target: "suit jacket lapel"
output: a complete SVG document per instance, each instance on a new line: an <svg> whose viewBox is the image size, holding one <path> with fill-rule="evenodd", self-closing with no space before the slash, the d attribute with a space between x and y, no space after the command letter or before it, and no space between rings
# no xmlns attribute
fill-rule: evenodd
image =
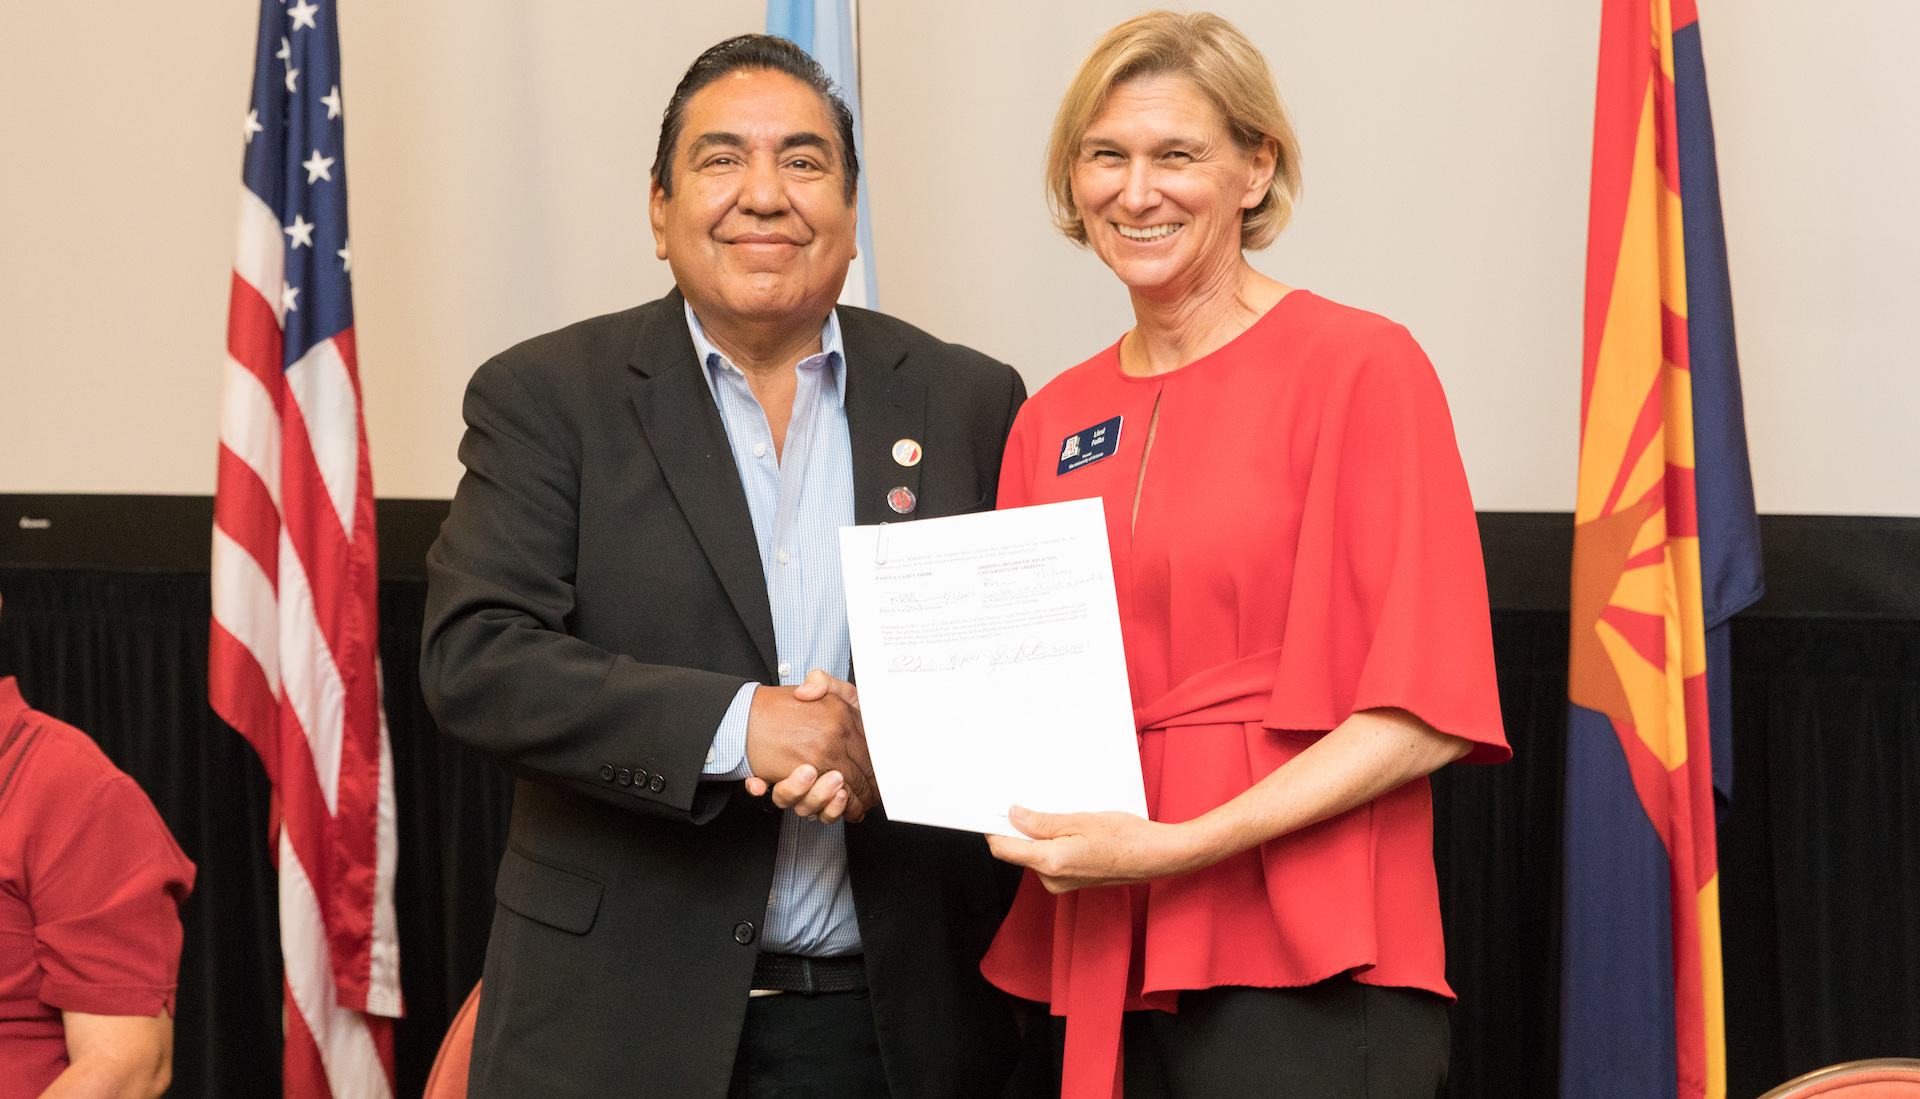
<svg viewBox="0 0 1920 1099"><path fill-rule="evenodd" d="M910 520L919 516L919 508L901 515L888 504L888 496L895 488L906 488L918 502L922 464L902 466L893 458L894 443L905 438L924 443L926 392L924 385L899 376L896 369L906 356L906 350L863 311L843 307L839 312L843 344L846 350L846 404L855 494L855 522L862 525Z"/></svg>
<svg viewBox="0 0 1920 1099"><path fill-rule="evenodd" d="M644 315L630 360L629 395L640 424L673 495L761 655L770 678L777 663L777 642L751 513L718 408L702 374L686 323L683 297L676 289Z"/></svg>

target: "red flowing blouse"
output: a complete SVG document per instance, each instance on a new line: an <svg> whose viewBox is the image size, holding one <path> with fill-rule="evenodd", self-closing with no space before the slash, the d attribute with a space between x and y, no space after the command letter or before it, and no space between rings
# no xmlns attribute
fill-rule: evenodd
<svg viewBox="0 0 1920 1099"><path fill-rule="evenodd" d="M113 765L86 734L27 707L11 678L0 679L0 1099L33 1099L68 1067L62 1012L151 1017L173 1009L183 930L176 910L190 892L195 872L140 787Z"/></svg>
<svg viewBox="0 0 1920 1099"><path fill-rule="evenodd" d="M1123 374L1117 344L1054 380L1022 407L1010 436L998 494L1001 508L1100 496L1104 499L1149 811L1157 821L1188 821L1232 800L1358 710L1395 706L1475 745L1467 761L1489 763L1509 758L1498 705L1483 565L1473 509L1443 392L1431 365L1407 330L1387 320L1295 289L1223 349L1154 378ZM1067 1016L1066 1099L1117 1097L1121 1011L1176 1008L1178 990L1220 986L1299 987L1344 973L1363 983L1420 988L1450 997L1432 853L1430 785L1422 777L1338 816L1178 878L1050 896L1030 871L981 968L995 985ZM1066 440L1121 416L1116 452L1062 473ZM1152 454L1141 463L1157 407Z"/></svg>

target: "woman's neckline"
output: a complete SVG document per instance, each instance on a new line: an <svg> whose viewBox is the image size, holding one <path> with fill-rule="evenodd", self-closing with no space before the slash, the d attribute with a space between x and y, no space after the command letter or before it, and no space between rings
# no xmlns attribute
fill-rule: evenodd
<svg viewBox="0 0 1920 1099"><path fill-rule="evenodd" d="M1305 288L1294 287L1290 289L1277 301L1243 330L1218 348L1186 364L1164 372L1145 375L1130 374L1123 368L1120 350L1126 334L1110 348L1112 373L1124 381L1132 383L1157 383L1204 366L1224 356L1255 331L1265 325L1294 299L1311 295Z"/></svg>

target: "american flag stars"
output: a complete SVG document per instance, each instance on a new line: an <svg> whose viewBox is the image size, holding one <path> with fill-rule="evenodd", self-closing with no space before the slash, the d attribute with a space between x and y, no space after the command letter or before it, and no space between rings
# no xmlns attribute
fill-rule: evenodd
<svg viewBox="0 0 1920 1099"><path fill-rule="evenodd" d="M281 41L281 48L274 56L282 61L285 68L285 82L288 93L297 93L297 80L300 70L292 66L291 58L292 54L292 46L288 37L282 36Z"/></svg>
<svg viewBox="0 0 1920 1099"><path fill-rule="evenodd" d="M289 248L294 249L304 246L311 247L313 243L312 236L315 224L305 221L303 214L296 213L294 223L283 228L283 232L290 237Z"/></svg>
<svg viewBox="0 0 1920 1099"><path fill-rule="evenodd" d="M323 157L318 149L314 149L309 159L300 165L308 171L307 183L312 184L323 179L331 182L330 170L335 158Z"/></svg>
<svg viewBox="0 0 1920 1099"><path fill-rule="evenodd" d="M259 29L261 68L257 70L253 100L243 121L247 183L276 212L286 259L276 295L268 292L286 329L288 361L294 362L305 348L352 323L348 292L352 255L346 239L343 140L344 106L333 27L334 7L328 0L278 0L264 7L273 14Z"/></svg>
<svg viewBox="0 0 1920 1099"><path fill-rule="evenodd" d="M299 0L287 13L292 22L291 29L296 31L303 27L316 29L315 17L320 9L317 5L310 4L305 0Z"/></svg>
<svg viewBox="0 0 1920 1099"><path fill-rule="evenodd" d="M263 294L283 324L286 365L291 365L318 343L351 326L351 252L347 245L344 103L337 44L335 0L265 0L257 40L257 62L252 97L242 127L245 149L242 180L274 216L284 261L280 275Z"/></svg>

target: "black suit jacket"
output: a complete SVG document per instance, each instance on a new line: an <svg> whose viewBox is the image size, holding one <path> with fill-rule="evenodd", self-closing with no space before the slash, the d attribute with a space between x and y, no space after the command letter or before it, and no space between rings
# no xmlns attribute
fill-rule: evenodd
<svg viewBox="0 0 1920 1099"><path fill-rule="evenodd" d="M720 720L743 682L777 683L775 634L748 506L719 413L700 370L677 291L661 300L532 339L487 362L469 383L460 456L467 470L433 550L422 662L422 688L442 729L518 774L509 845L501 865L470 1079L474 1097L726 1095L773 874L780 814L735 783L701 783L701 767ZM887 821L878 810L845 831L849 870L886 1074L898 1099L995 1095L1018 1053L1008 1002L979 975L978 963L1010 901L1013 882L977 835ZM992 508L1004 442L1026 390L1010 367L877 313L840 308L857 522L901 521L885 498L898 485L917 494L916 519ZM903 437L923 444L921 464L899 467L890 450Z"/></svg>

